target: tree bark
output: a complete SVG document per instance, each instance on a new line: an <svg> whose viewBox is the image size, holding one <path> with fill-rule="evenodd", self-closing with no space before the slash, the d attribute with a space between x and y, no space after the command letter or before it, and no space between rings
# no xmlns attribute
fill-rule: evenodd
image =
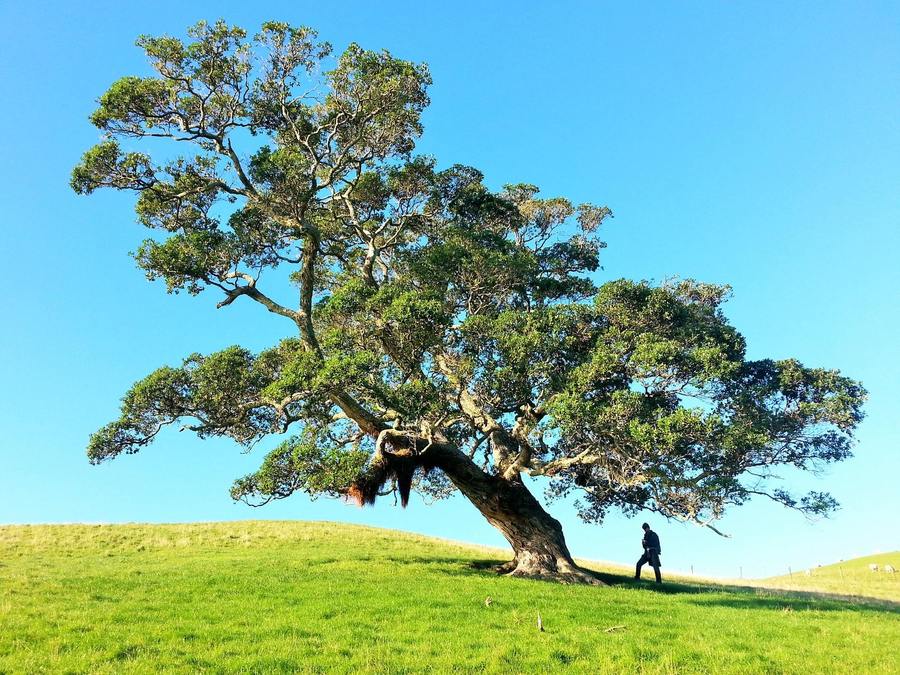
<svg viewBox="0 0 900 675"><path fill-rule="evenodd" d="M510 576L547 579L567 583L581 583L604 585L594 575L576 565L568 550L560 523L546 511L518 477L507 479L484 472L462 453L455 449L446 447L438 449L440 456L436 464L494 527L501 531L514 551L514 559L497 569Z"/></svg>

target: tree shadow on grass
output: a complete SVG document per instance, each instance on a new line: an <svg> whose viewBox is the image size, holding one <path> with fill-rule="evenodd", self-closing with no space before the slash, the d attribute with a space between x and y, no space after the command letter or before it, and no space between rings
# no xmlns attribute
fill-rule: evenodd
<svg viewBox="0 0 900 675"><path fill-rule="evenodd" d="M477 567L475 563L469 565L470 559L455 556L437 555L433 556L423 555L413 555L409 556L399 555L387 555L378 559L390 562L393 564L436 565L446 565L456 567L468 567L475 571L486 570L491 571L491 568L501 564L502 560L484 561L477 561ZM461 570L460 574L465 574Z"/></svg>
<svg viewBox="0 0 900 675"><path fill-rule="evenodd" d="M730 607L738 609L757 609L778 610L783 612L802 611L831 611L877 613L889 612L900 615L900 604L880 599L852 596L840 596L828 594L798 594L782 595L778 592L767 591L761 595L757 589L749 588L739 591L734 588L728 588L721 591L710 591L690 599L691 603L701 606L715 605L721 607ZM724 592L729 595L723 597Z"/></svg>
<svg viewBox="0 0 900 675"><path fill-rule="evenodd" d="M848 611L900 613L900 603L880 598L744 586L708 583L696 584L666 581L660 584L646 580L636 580L629 575L589 570L594 576L610 587L638 589L644 591L668 595L689 595L688 602L699 605L788 612L793 611ZM442 571L447 574L462 576L478 575L487 578L496 578L497 560L473 560L458 559L458 565ZM533 580L539 583L558 583L551 580Z"/></svg>
<svg viewBox="0 0 900 675"><path fill-rule="evenodd" d="M769 606L781 608L799 605L803 609L873 609L900 613L900 603L887 599L868 596L860 596L813 591L806 591L731 584L719 584L712 582L693 584L680 581L673 582L664 580L661 585L645 580L638 581L622 575L606 574L604 580L609 585L637 587L653 592L667 594L688 594L698 596L696 603L707 603L713 601L711 597L729 593L731 598L716 598L716 604L744 607L750 604L757 606Z"/></svg>

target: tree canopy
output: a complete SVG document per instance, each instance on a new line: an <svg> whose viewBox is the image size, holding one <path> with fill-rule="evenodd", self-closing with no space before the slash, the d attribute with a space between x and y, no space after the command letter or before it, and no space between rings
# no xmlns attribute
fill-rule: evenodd
<svg viewBox="0 0 900 675"><path fill-rule="evenodd" d="M825 514L837 504L827 493L792 496L774 474L780 465L815 471L849 456L865 393L859 384L833 370L805 367L796 360L748 360L745 342L721 311L730 289L685 279L656 284L623 280L594 284L603 245L597 232L612 215L608 207L543 197L535 185L514 183L493 191L472 166L439 167L433 158L413 154L431 79L427 67L352 44L337 57L312 29L269 22L251 40L241 28L201 22L188 31L189 39L143 36L136 42L149 56L152 75L122 77L103 95L91 120L104 136L73 171L72 187L84 195L104 186L135 192L138 221L154 232L133 254L149 280L161 280L169 293L212 294L219 308L252 301L285 319L285 339L260 354L235 346L155 370L125 394L120 417L91 436L87 455L95 463L142 449L167 425L180 424L202 436L226 436L249 448L269 435L294 433L268 453L258 471L235 481L231 496L258 504L297 493L351 496L363 504L395 489L405 504L413 487L439 498L459 489L510 539L521 566L524 548L504 521L533 508L522 476L546 476L549 497L577 494L581 518L599 523L612 507L711 524L730 506L760 495L810 514ZM287 275L296 289L296 300L277 299L263 285L277 274Z"/></svg>

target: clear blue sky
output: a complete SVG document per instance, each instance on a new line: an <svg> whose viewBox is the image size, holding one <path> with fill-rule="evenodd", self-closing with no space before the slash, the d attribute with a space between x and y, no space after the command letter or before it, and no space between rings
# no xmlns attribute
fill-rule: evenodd
<svg viewBox="0 0 900 675"><path fill-rule="evenodd" d="M298 497L258 510L231 503L226 490L234 478L254 468L261 454L243 455L233 444L170 432L142 454L92 468L83 454L88 434L116 415L118 400L133 381L196 350L206 352L237 343L259 350L280 337L281 321L240 303L216 312L212 297L167 296L161 286L147 283L127 254L144 236L125 194L78 198L67 188L70 168L98 137L86 118L109 83L123 75L145 73L146 65L132 42L139 33L180 33L195 20L223 17L252 31L269 18L314 26L340 49L351 41L431 64L434 81L421 151L434 154L443 166L459 162L480 167L493 185L530 181L549 194L608 204L616 212L605 233L609 244L598 280L682 276L733 284L735 295L726 312L748 339L751 357L798 357L808 365L835 367L864 382L871 395L855 458L835 467L823 479L801 478L797 486L832 490L844 507L832 520L813 523L768 503L754 504L732 513L721 526L734 536L726 541L706 530L652 520L663 538L667 567L710 574L761 576L900 546L898 510L900 369L900 6L896 2L612 3L476 3L316 2L216 3L0 2L0 133L0 275L0 522L157 521L287 518L342 520L412 530L468 541L501 544L500 536L463 500L398 509L387 500L365 511L339 502ZM641 520L612 515L602 528L580 524L569 505L553 504L550 510L565 523L571 550L578 556L629 562L638 556Z"/></svg>

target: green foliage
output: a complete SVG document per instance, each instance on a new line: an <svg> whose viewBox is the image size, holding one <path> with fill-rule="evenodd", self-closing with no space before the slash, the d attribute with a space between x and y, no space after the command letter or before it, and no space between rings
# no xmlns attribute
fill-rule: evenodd
<svg viewBox="0 0 900 675"><path fill-rule="evenodd" d="M322 494L335 497L346 493L347 489L364 468L369 458L369 452L359 447L348 448L337 448L329 444L327 436L322 438L308 430L304 437L294 437L280 444L266 456L259 470L236 481L231 489L231 497L257 506L273 499L284 498L301 489L314 498Z"/></svg>
<svg viewBox="0 0 900 675"><path fill-rule="evenodd" d="M166 121L173 113L173 100L176 95L176 89L171 83L154 78L142 78L131 76L126 76L115 82L100 99L101 107L91 115L90 121L97 127L104 130L110 130L119 125L137 134L143 129L150 129L161 121Z"/></svg>
<svg viewBox="0 0 900 675"><path fill-rule="evenodd" d="M596 338L599 327L595 316L587 306L578 304L567 304L550 306L528 312L509 310L493 316L480 315L468 318L461 327L472 380L482 397L496 399L498 408L513 410L523 401L543 401L564 391L571 370L582 363L590 346Z"/></svg>
<svg viewBox="0 0 900 675"><path fill-rule="evenodd" d="M184 234L175 234L161 243L151 239L145 240L139 247L134 256L140 268L145 269L148 280L163 279L169 292L175 292L184 289L195 296L205 288L202 282L217 273L223 276L232 270L233 250L229 236L217 231L192 231Z"/></svg>
<svg viewBox="0 0 900 675"><path fill-rule="evenodd" d="M315 355L302 349L296 340L289 340L286 347L261 354L257 362L266 361L266 372L273 380L261 391L262 400L277 401L288 398L297 393L311 390L318 376L320 363Z"/></svg>
<svg viewBox="0 0 900 675"><path fill-rule="evenodd" d="M85 153L80 164L74 168L70 185L77 194L89 194L99 187L111 187L120 189L142 190L151 188L157 180L149 156L139 153L122 153L118 143L112 139L96 145Z"/></svg>
<svg viewBox="0 0 900 675"><path fill-rule="evenodd" d="M653 284L623 280L594 285L603 244L597 232L613 213L606 207L541 194L537 186L522 182L492 191L478 170L461 164L440 171L434 159L413 155L431 80L427 67L352 44L335 57L312 29L269 21L252 40L239 28L202 22L188 30L188 39L143 36L138 41L154 70L150 77L124 77L109 87L91 120L105 135L73 171L72 188L85 195L102 186L136 191L138 221L155 232L133 255L150 280L162 280L169 292L217 293L219 307L251 300L288 321L289 339L257 355L235 347L154 372L125 395L121 417L92 436L88 454L93 463L145 447L163 426L181 421L202 436L223 434L249 447L267 435L299 429L298 439L279 446L233 494L265 499L285 497L296 490L334 495L349 490L353 469L403 463L403 474L449 468L424 455L433 447L456 453L456 466L520 486L522 472L551 478L550 496L581 493L580 514L599 522L611 508L652 510L666 516L710 524L729 507L760 495L816 516L837 506L827 493L793 496L778 484L774 466L814 471L849 456L866 391L836 371L804 366L793 360L747 360L745 341L721 311L730 288L687 280ZM192 152L179 158L130 150L145 138L167 139ZM284 304L261 289L279 271L300 291L296 304ZM447 478L437 471L421 479L434 496L447 495Z"/></svg>
<svg viewBox="0 0 900 675"><path fill-rule="evenodd" d="M180 368L162 367L134 385L123 399L121 417L94 434L89 441L88 455L92 463L98 463L124 452L135 452L153 439L163 426L181 419L192 419L187 427L203 436L227 436L244 445L251 446L265 435L279 432L290 422L302 415L314 420L328 412L322 409L322 400L328 383L323 381L308 352L298 350L296 340L288 339L273 349L255 356L237 345L206 356L195 354L188 357Z"/></svg>
<svg viewBox="0 0 900 675"><path fill-rule="evenodd" d="M805 368L796 361L745 361L743 339L727 323L718 307L729 289L688 282L659 287L622 281L603 286L594 301L605 325L584 364L572 371L571 386L552 404L552 415L561 433L560 444L568 454L596 453L591 462L564 469L550 493L561 496L576 488L588 488L579 506L583 519L600 521L612 505L629 510L645 508L675 517L708 522L719 518L728 504L739 504L757 493L812 515L822 515L837 506L831 497L817 492L798 499L778 488L768 493L759 479L751 486L740 480L747 475L764 480L776 464L811 470L850 456L851 431L860 420L864 389L833 371Z"/></svg>
<svg viewBox="0 0 900 675"><path fill-rule="evenodd" d="M215 174L217 166L214 159L199 156L190 160L180 159L170 163L154 176L153 188L141 192L135 208L139 221L148 228L177 232L212 231L219 227L219 221L209 214L218 197L218 187Z"/></svg>
<svg viewBox="0 0 900 675"><path fill-rule="evenodd" d="M121 452L132 453L150 442L160 430L161 426L175 420L188 409L190 386L189 374L185 370L162 367L135 384L123 398L120 419L107 425L91 436L88 447L88 457L93 464L115 456Z"/></svg>
<svg viewBox="0 0 900 675"><path fill-rule="evenodd" d="M340 152L348 152L358 157L385 158L394 155L406 155L413 150L415 137L421 134L420 113L430 103L424 89L432 82L427 67L393 58L387 51L377 52L365 50L353 42L340 56L336 67L328 73L332 88L325 101L326 114L331 121L343 116L350 123L338 126L337 141ZM361 144L358 139L366 139Z"/></svg>

